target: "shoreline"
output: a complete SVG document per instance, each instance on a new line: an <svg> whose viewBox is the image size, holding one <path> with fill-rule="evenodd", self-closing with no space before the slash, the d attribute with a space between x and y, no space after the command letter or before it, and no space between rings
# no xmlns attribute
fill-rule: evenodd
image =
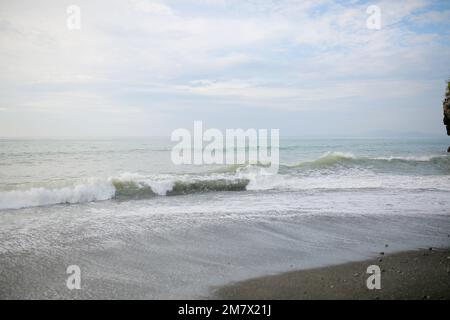
<svg viewBox="0 0 450 320"><path fill-rule="evenodd" d="M310 269L291 271L275 275L264 276L229 284L223 287L215 288L212 292L212 299L237 300L266 299L306 300L315 299L336 299L365 300L380 299L384 300L397 299L450 299L450 248L432 248L410 251L406 251L386 255L382 252L375 258L361 261ZM381 273L380 279L381 289L369 290L366 285L366 279L371 276L366 272L369 265L376 265L380 267Z"/></svg>

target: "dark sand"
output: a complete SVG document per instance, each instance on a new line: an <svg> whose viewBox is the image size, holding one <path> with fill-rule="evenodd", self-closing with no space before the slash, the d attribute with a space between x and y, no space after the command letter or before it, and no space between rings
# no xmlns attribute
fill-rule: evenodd
<svg viewBox="0 0 450 320"><path fill-rule="evenodd" d="M248 280L223 287L214 292L214 298L223 299L450 299L450 249L431 249L426 250L410 251L385 256L381 252L376 259L314 269L289 272L278 275L268 276ZM366 285L366 280L370 275L366 273L367 267L371 265L378 265L381 270L381 289L369 290Z"/></svg>

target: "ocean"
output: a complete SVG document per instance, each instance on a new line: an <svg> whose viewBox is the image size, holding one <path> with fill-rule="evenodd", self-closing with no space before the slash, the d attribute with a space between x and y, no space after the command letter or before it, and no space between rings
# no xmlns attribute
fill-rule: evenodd
<svg viewBox="0 0 450 320"><path fill-rule="evenodd" d="M277 175L262 174L259 165L173 165L170 155L174 143L162 138L12 140L0 139L0 298L107 298L168 299L209 297L215 288L228 283L262 275L365 259L379 253L431 247L450 247L450 157L446 152L450 139L444 138L389 138L355 139L283 138L280 142L280 167ZM80 290L69 290L66 285L68 265L80 266L82 286Z"/></svg>

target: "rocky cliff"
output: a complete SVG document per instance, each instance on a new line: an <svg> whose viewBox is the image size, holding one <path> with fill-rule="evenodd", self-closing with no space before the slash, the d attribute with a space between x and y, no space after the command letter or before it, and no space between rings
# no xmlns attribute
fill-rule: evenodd
<svg viewBox="0 0 450 320"><path fill-rule="evenodd" d="M443 103L444 119L444 125L446 125L447 130L447 134L450 135L450 79L447 83L446 93L445 98Z"/></svg>

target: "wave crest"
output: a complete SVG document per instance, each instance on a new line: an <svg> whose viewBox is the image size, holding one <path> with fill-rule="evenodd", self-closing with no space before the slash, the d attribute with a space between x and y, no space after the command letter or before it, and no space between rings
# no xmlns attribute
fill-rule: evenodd
<svg viewBox="0 0 450 320"><path fill-rule="evenodd" d="M298 164L280 166L280 175L265 175L261 165L242 165L232 166L202 175L162 175L155 177L148 177L131 173L125 173L118 176L105 179L90 178L78 184L56 188L47 186L24 190L0 191L0 209L13 209L60 204L71 204L114 199L120 200L143 199L159 196L171 196L196 193L230 191L261 190L275 189L280 190L302 190L321 189L415 187L432 188L448 190L448 180L450 176L450 157L445 155L437 155L409 157L358 157L350 153L334 152L329 152L315 160L302 162ZM418 175L422 178L417 179Z"/></svg>
<svg viewBox="0 0 450 320"><path fill-rule="evenodd" d="M332 167L338 165L345 165L349 166L354 165L366 166L383 165L398 165L396 164L417 166L418 165L428 165L450 169L450 157L446 155L409 156L372 157L358 157L351 153L335 152L328 152L316 160L306 161L294 165L286 166L289 168L300 168L304 167L315 168L321 168Z"/></svg>
<svg viewBox="0 0 450 320"><path fill-rule="evenodd" d="M145 199L157 196L172 196L185 194L211 192L212 191L245 191L250 180L237 178L213 178L186 180L169 179L163 180L153 180L136 175L131 174L127 174L117 177L108 179L103 181L95 179L71 187L55 188L46 188L42 187L25 190L17 190L0 192L0 209L14 209L61 204L72 204L115 199L122 201L123 200Z"/></svg>
<svg viewBox="0 0 450 320"><path fill-rule="evenodd" d="M71 204L106 200L110 199L114 196L115 192L113 185L106 181L101 181L91 180L84 184L79 184L71 187L55 188L46 188L42 187L38 188L34 188L27 190L17 190L2 192L0 192L0 209L14 209L39 206L60 204L64 203Z"/></svg>

